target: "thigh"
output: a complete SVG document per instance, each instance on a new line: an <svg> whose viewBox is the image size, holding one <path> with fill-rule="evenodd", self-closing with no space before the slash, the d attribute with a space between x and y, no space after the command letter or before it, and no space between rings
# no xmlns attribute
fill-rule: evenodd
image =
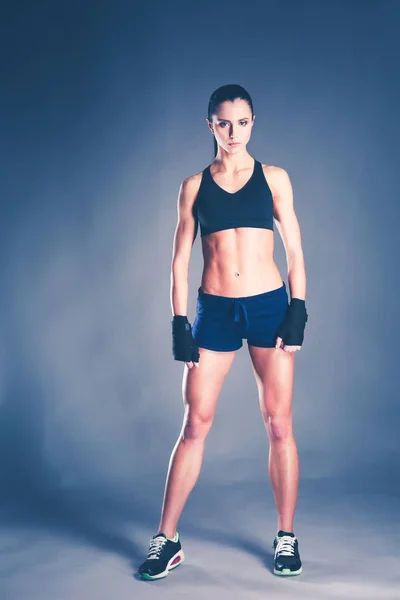
<svg viewBox="0 0 400 600"><path fill-rule="evenodd" d="M183 400L185 409L201 418L205 420L213 418L218 398L225 378L229 371L234 359L236 352L218 352L202 348L199 348L200 357L199 362L199 367L194 367L190 369L185 364L182 385Z"/></svg>
<svg viewBox="0 0 400 600"><path fill-rule="evenodd" d="M249 352L259 394L260 408L265 416L286 415L291 412L291 408L294 379L294 363L295 357L294 353L286 352L282 349L256 347L249 345Z"/></svg>

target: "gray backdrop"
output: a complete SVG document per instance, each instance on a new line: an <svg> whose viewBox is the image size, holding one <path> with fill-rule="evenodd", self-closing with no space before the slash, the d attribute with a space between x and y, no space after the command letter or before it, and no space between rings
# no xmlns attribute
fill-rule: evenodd
<svg viewBox="0 0 400 600"><path fill-rule="evenodd" d="M28 1L4 7L0 33L3 41L1 162L2 166L0 362L0 500L3 529L1 585L5 598L64 598L73 593L77 598L109 598L108 580L117 598L153 598L157 591L131 577L147 551L147 538L156 531L169 456L180 429L183 413L181 390L183 364L172 359L169 286L178 189L182 179L205 168L213 159L213 142L205 122L209 97L216 88L231 82L244 86L252 96L256 118L248 150L259 161L284 167L291 176L306 265L308 322L303 347L297 354L293 409L301 472L295 531L303 533L304 578L326 571L316 564L328 551L331 535L365 534L365 542L348 554L351 560L398 527L399 473L398 272L399 59L398 36L400 5L398 1L318 0L184 2ZM246 343L236 357L221 394L213 427L208 437L200 479L182 515L180 531L193 545L185 565L159 586L194 594L193 580L211 597L257 598L264 589L266 574L260 574L260 590L254 581L219 580L207 563L193 574L190 565L206 553L218 555L242 543L241 551L254 557L270 546L277 525L267 471L268 443L258 406L257 392ZM337 598L364 597L397 598L395 583L343 582L343 538L326 563ZM189 319L193 322L202 266L201 244L198 232L190 267ZM275 228L275 260L287 285L285 250ZM398 533L389 551L381 539L385 562L399 555ZM101 571L76 572L76 566L92 562L106 561ZM282 584L267 571L269 587L279 596ZM331 523L320 549L310 540ZM327 588L310 588L304 597L324 597ZM243 542L244 532L251 532L260 540ZM59 570L51 561L57 551ZM223 564L232 570L230 554Z"/></svg>

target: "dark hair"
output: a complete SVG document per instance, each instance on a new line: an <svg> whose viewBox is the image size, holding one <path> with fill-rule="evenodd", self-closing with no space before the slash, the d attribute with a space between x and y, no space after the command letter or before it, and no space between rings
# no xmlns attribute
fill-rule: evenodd
<svg viewBox="0 0 400 600"><path fill-rule="evenodd" d="M249 94L242 86L235 84L228 84L216 89L211 95L208 106L208 118L211 123L212 117L217 111L220 104L226 101L233 101L236 99L243 99L248 103L252 113L252 118L254 115L252 99ZM214 159L218 150L218 145L214 135Z"/></svg>

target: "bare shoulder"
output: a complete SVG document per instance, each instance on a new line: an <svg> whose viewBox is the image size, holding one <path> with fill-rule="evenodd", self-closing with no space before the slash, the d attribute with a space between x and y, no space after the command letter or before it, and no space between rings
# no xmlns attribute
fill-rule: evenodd
<svg viewBox="0 0 400 600"><path fill-rule="evenodd" d="M265 176L272 193L274 196L279 194L282 190L291 185L289 176L287 172L284 168L278 166L261 163L263 170Z"/></svg>
<svg viewBox="0 0 400 600"><path fill-rule="evenodd" d="M195 201L197 197L201 182L203 172L201 171L193 175L186 177L182 182L180 188L180 195L183 201L187 204L192 205Z"/></svg>

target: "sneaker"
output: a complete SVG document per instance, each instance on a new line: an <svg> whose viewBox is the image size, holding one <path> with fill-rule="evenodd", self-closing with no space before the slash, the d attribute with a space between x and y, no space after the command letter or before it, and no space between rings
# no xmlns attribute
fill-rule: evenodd
<svg viewBox="0 0 400 600"><path fill-rule="evenodd" d="M169 571L173 569L183 562L184 558L184 554L181 548L180 537L177 531L174 539L167 538L164 533L159 533L150 538L150 545L148 554L146 560L139 566L139 573L143 579L150 580L163 578L167 576Z"/></svg>
<svg viewBox="0 0 400 600"><path fill-rule="evenodd" d="M287 532L283 530L279 530L273 541L274 559L274 575L285 576L299 575L302 571L302 564L300 558L298 547L298 541L293 532Z"/></svg>

